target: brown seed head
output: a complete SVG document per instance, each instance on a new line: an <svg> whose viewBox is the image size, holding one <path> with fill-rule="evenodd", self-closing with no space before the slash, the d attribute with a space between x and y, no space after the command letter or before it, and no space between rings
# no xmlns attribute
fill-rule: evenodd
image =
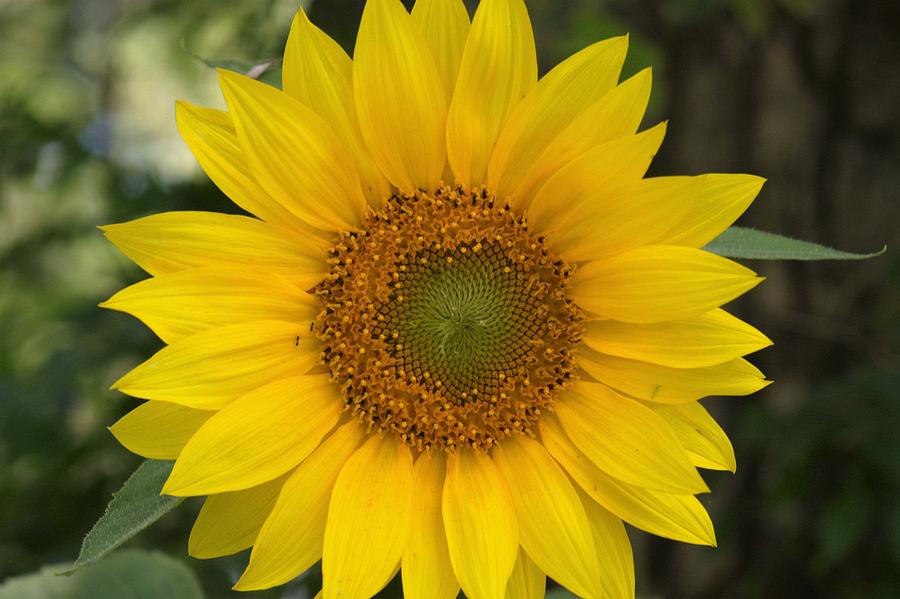
<svg viewBox="0 0 900 599"><path fill-rule="evenodd" d="M552 409L554 393L569 384L575 370L571 351L580 338L582 314L568 295L572 268L546 250L541 239L530 232L524 218L516 216L507 206L498 206L487 191L443 187L432 193L394 196L366 221L363 231L344 233L330 255L331 272L316 289L322 308L315 328L325 347L321 358L341 387L346 406L373 430L399 435L406 443L420 450L438 447L451 451L466 445L485 451L512 433L532 434L542 410Z"/></svg>

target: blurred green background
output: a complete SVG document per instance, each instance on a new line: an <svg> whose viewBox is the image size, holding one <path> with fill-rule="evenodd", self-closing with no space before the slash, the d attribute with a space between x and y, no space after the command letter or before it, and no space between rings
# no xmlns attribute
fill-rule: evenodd
<svg viewBox="0 0 900 599"><path fill-rule="evenodd" d="M709 473L712 494L703 497L717 525L719 549L699 548L661 540L633 530L639 596L669 598L900 597L900 267L896 251L900 217L900 2L833 0L528 0L543 71L592 41L630 31L632 44L625 75L654 66L654 95L647 123L669 118L669 134L651 174L753 171L770 181L741 223L858 252L893 246L882 258L860 263L752 263L769 280L735 308L777 342L753 360L777 383L754 397L706 400L734 441L739 467L737 475ZM221 107L213 71L195 56L254 62L279 56L298 0L0 0L0 581L75 557L82 536L139 460L120 447L105 428L138 402L106 389L116 378L162 345L136 320L96 308L97 303L143 275L103 240L95 226L171 209L237 210L204 177L179 139L174 122L174 99ZM130 544L164 550L197 573L208 597L225 597L247 555L204 563L186 557L187 531L198 504L188 502ZM351 50L363 0L319 0L307 3L312 19ZM316 581L310 578L259 596L303 598Z"/></svg>

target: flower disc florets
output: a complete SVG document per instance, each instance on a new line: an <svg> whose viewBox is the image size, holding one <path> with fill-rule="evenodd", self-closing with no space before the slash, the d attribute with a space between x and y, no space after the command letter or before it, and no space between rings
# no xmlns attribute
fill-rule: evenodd
<svg viewBox="0 0 900 599"><path fill-rule="evenodd" d="M571 351L580 338L580 312L567 293L573 269L546 250L541 240L529 231L526 221L495 201L487 191L443 187L432 193L394 196L366 222L362 231L344 233L330 255L331 273L316 289L322 305L316 331L324 343L323 361L340 384L347 407L374 429L398 434L405 442L422 450L436 445L449 450L466 445L485 450L514 432L530 434L542 411L552 407L554 391L568 383L574 370Z"/></svg>

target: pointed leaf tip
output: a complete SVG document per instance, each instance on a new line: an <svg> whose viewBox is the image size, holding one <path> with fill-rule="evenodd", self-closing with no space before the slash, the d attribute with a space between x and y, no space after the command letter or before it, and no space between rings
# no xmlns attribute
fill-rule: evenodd
<svg viewBox="0 0 900 599"><path fill-rule="evenodd" d="M96 562L155 522L182 502L184 498L159 495L160 491L173 466L173 462L154 460L147 460L136 469L123 486L121 490L115 493L101 518L97 521L85 537L78 557L72 566L60 572L60 574L70 574L89 564Z"/></svg>
<svg viewBox="0 0 900 599"><path fill-rule="evenodd" d="M878 257L887 251L886 244L880 251L869 253L854 253L839 250L822 245L745 227L730 227L703 249L728 258L767 260L792 260L807 261L830 260L860 260Z"/></svg>

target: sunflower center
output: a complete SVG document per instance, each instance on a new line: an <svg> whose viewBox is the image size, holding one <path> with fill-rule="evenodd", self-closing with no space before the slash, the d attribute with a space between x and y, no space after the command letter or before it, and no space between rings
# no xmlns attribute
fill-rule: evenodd
<svg viewBox="0 0 900 599"><path fill-rule="evenodd" d="M422 450L436 445L449 450L464 445L485 449L513 433L531 434L542 410L552 408L553 391L568 383L573 370L570 348L578 341L581 315L567 294L571 269L545 249L541 240L529 232L526 222L495 202L488 192L443 188L435 192L391 197L383 210L369 217L362 232L345 233L331 252L329 277L316 289L323 307L316 328L325 346L322 359L340 385L347 407L374 429L398 434L406 442Z"/></svg>
<svg viewBox="0 0 900 599"><path fill-rule="evenodd" d="M386 339L392 339L394 330L399 333L391 350L406 371L461 398L488 389L497 390L500 374L512 373L517 365L526 363L530 340L537 334L536 318L542 310L541 301L529 292L523 267L510 260L499 243L482 240L474 243L463 243L451 248L426 248L399 262L398 277L392 286L392 292L387 302L382 302L379 311L385 318L375 329L376 335L384 334Z"/></svg>

